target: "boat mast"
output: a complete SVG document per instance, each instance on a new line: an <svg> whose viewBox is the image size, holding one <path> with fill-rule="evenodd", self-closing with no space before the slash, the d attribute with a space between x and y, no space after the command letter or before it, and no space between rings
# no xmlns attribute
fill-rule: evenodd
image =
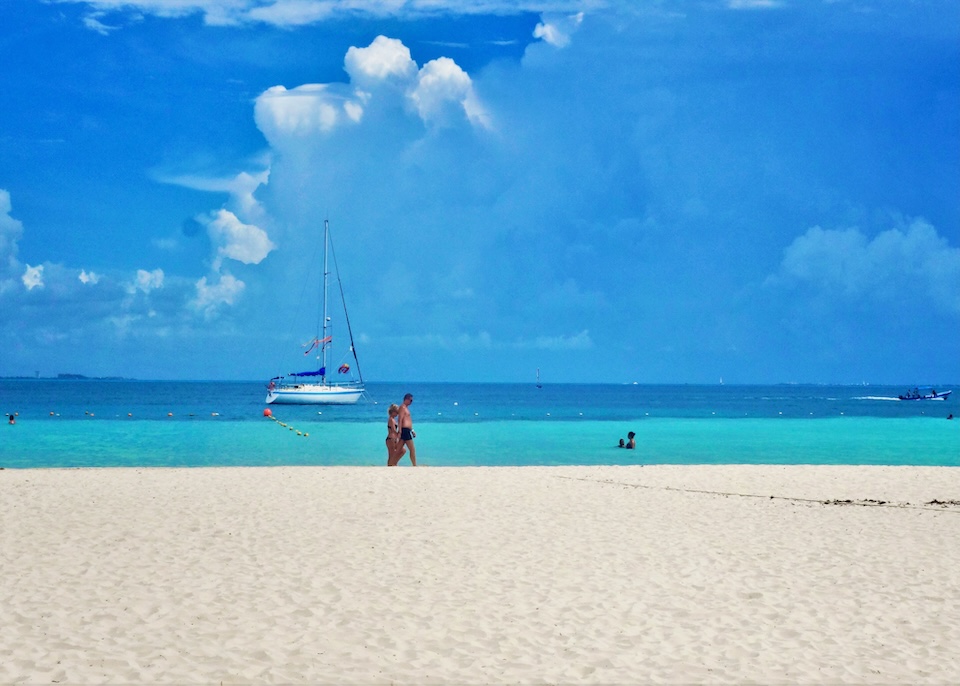
<svg viewBox="0 0 960 686"><path fill-rule="evenodd" d="M322 294L322 330L321 339L322 357L321 368L323 372L321 375L321 380L325 385L326 369L326 358L327 342L326 344L328 322L327 309L327 298L328 248L328 220L324 219L323 259Z"/></svg>
<svg viewBox="0 0 960 686"><path fill-rule="evenodd" d="M349 316L346 305L342 282L339 271L335 248L332 239L329 241L334 265L334 271L336 273L340 299L343 309L344 318L350 343L350 351L353 356L360 385L363 386L363 378L359 363L359 359L356 352Z"/></svg>

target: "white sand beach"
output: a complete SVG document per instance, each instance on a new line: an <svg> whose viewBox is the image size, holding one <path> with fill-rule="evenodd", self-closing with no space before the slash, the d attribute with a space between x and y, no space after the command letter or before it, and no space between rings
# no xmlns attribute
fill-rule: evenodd
<svg viewBox="0 0 960 686"><path fill-rule="evenodd" d="M294 467L280 468L0 470L0 683L335 683L339 684L664 683L960 684L960 468L782 466L647 466L641 467L405 468Z"/></svg>

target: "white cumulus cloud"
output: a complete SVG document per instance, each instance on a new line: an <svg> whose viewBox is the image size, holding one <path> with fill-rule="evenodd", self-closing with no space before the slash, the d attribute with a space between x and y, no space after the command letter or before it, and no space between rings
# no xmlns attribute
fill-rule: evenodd
<svg viewBox="0 0 960 686"><path fill-rule="evenodd" d="M93 272L88 272L82 269L78 277L79 281L85 284L97 284L100 279L99 275Z"/></svg>
<svg viewBox="0 0 960 686"><path fill-rule="evenodd" d="M929 223L916 219L905 229L897 228L883 231L871 240L857 228L829 230L814 226L786 248L779 273L770 282L791 285L800 284L839 298L886 301L901 300L907 295L913 295L937 307L952 312L960 312L960 248L952 247Z"/></svg>
<svg viewBox="0 0 960 686"><path fill-rule="evenodd" d="M161 269L157 269L150 271L138 269L134 280L129 290L132 292L141 291L148 294L152 291L163 287L164 277L164 273Z"/></svg>
<svg viewBox="0 0 960 686"><path fill-rule="evenodd" d="M541 18L541 22L536 25L533 35L554 47L561 48L568 46L572 36L582 23L584 14L580 12L572 15L556 15L544 14Z"/></svg>
<svg viewBox="0 0 960 686"><path fill-rule="evenodd" d="M21 278L24 285L28 290L32 290L35 288L43 288L44 285L43 278L44 265L40 265L34 267L27 264L24 272Z"/></svg>
<svg viewBox="0 0 960 686"><path fill-rule="evenodd" d="M490 128L490 119L474 90L470 76L452 59L443 57L430 61L419 70L403 42L380 35L364 48L350 47L343 62L351 83L304 84L291 89L278 85L267 89L256 99L254 112L257 125L273 146L282 148L299 145L302 139L321 134L329 134L343 127L359 125L364 120L366 112L373 106L416 113L427 125L444 126L465 120L477 127Z"/></svg>
<svg viewBox="0 0 960 686"><path fill-rule="evenodd" d="M306 84L290 89L280 85L269 88L256 99L254 111L255 121L262 132L271 140L288 136L305 137L320 133L329 133L342 124L357 124L363 117L365 95L361 93L354 93L339 84Z"/></svg>
<svg viewBox="0 0 960 686"><path fill-rule="evenodd" d="M367 48L350 47L345 55L344 65L352 83L359 88L375 87L386 80L404 84L414 77L417 71L417 67L408 48L400 40L378 35Z"/></svg>
<svg viewBox="0 0 960 686"><path fill-rule="evenodd" d="M468 74L451 59L444 57L427 62L418 74L415 88L409 93L420 116L425 122L446 124L458 111L463 113L471 123L485 128L489 128L489 119L475 95L472 82Z"/></svg>
<svg viewBox="0 0 960 686"><path fill-rule="evenodd" d="M178 175L170 176L158 175L158 179L163 182L197 190L212 192L227 192L230 196L232 205L247 218L263 216L264 212L255 195L257 189L268 182L269 176L269 168L265 168L259 171L253 172L242 171L231 177L209 177L197 175Z"/></svg>
<svg viewBox="0 0 960 686"><path fill-rule="evenodd" d="M210 283L207 278L203 277L196 282L196 298L192 301L191 305L208 317L213 316L221 305L233 305L244 291L245 283L228 274L220 275L219 283Z"/></svg>
<svg viewBox="0 0 960 686"><path fill-rule="evenodd" d="M12 269L16 267L17 244L23 233L22 223L11 216L12 206L10 195L8 191L0 188L0 270L6 262L8 267Z"/></svg>
<svg viewBox="0 0 960 686"><path fill-rule="evenodd" d="M217 246L217 258L214 270L219 270L219 265L223 258L231 259L247 264L258 264L276 247L264 230L254 225L244 224L230 211L222 209L207 216L198 217L198 221L205 224L211 241Z"/></svg>

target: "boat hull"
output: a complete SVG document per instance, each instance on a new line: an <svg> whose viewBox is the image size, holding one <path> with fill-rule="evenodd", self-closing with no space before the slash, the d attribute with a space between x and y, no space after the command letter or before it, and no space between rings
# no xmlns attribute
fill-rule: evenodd
<svg viewBox="0 0 960 686"><path fill-rule="evenodd" d="M914 396L899 396L900 400L908 401L921 400L945 400L952 394L952 390L941 392L934 394L926 394Z"/></svg>
<svg viewBox="0 0 960 686"><path fill-rule="evenodd" d="M266 399L266 404L319 405L337 405L354 404L360 399L364 390L362 386L335 386L316 384L299 384L291 386L282 386L269 390Z"/></svg>

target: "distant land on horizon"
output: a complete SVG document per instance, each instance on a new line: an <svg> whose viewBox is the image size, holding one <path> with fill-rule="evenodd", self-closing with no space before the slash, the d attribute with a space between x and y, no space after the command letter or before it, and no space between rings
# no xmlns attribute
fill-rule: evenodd
<svg viewBox="0 0 960 686"><path fill-rule="evenodd" d="M71 373L60 373L55 376L45 377L38 374L33 376L4 376L0 378L6 380L98 380L121 381L135 381L139 379L115 376L92 377L81 374Z"/></svg>

